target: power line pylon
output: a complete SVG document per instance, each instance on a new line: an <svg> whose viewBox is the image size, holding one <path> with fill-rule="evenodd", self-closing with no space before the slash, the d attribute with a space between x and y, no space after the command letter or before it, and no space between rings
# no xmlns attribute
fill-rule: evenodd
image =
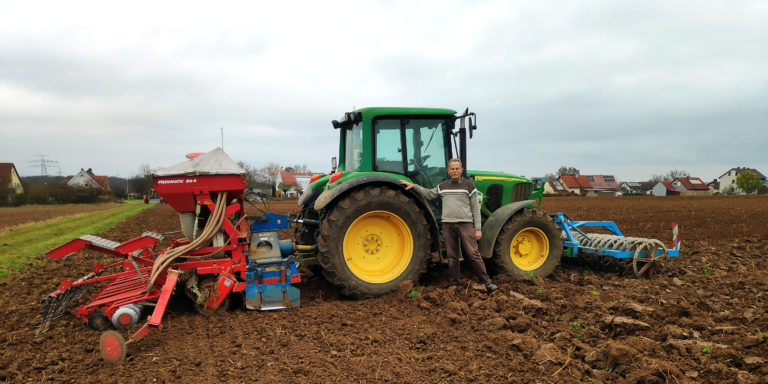
<svg viewBox="0 0 768 384"><path fill-rule="evenodd" d="M45 159L45 155L35 155L40 158L38 159L27 162L31 164L30 167L40 168L40 176L49 176L48 172L48 168L59 168L58 161L49 160ZM60 174L60 168L59 171Z"/></svg>

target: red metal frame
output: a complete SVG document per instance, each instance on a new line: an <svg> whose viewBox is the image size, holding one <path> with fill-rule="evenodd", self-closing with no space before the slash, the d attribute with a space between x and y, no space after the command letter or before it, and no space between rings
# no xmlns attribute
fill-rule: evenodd
<svg viewBox="0 0 768 384"><path fill-rule="evenodd" d="M227 205L221 228L227 239L224 246L202 248L188 252L162 272L151 287L147 287L150 273L156 259L154 249L162 236L157 232L148 232L141 236L119 244L92 236L83 236L47 253L47 257L53 259L63 259L85 248L93 249L123 259L107 266L97 264L91 273L76 281L65 279L56 291L48 296L56 296L71 288L88 284L107 283L89 302L76 308L75 315L85 321L96 312L101 312L110 319L120 307L128 304L144 302L156 302L154 311L145 324L130 340L138 340L154 330L159 329L167 303L180 274L184 271L194 271L200 275L210 274L217 275L217 294L208 298L204 305L215 308L223 301L230 292L241 292L245 290L248 244L248 224L244 221L245 211L242 201L246 178L240 175L200 175L196 176L171 176L154 178L154 189L179 213L195 212L197 206L204 206L212 213L217 207L211 194L227 192L229 201L235 200L240 202ZM169 247L163 250L160 254L190 243L187 239L173 240ZM121 267L123 271L105 276L98 276L106 269ZM223 251L224 257L213 259L205 259L201 256ZM292 275L291 283L300 283L300 275ZM278 283L279 277L264 282L269 284Z"/></svg>

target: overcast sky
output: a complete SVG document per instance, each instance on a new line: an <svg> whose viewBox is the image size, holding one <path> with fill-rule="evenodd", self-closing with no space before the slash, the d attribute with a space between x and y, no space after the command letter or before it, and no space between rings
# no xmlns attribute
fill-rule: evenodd
<svg viewBox="0 0 768 384"><path fill-rule="evenodd" d="M13 162L22 175L40 175L32 160L56 160L63 176L91 166L96 174L127 177L137 173L142 162L158 168L179 163L188 152L205 152L220 146L223 126L225 152L258 168L273 160L283 165L306 164L314 171L327 172L338 149L338 133L329 123L358 106L408 106L470 109L478 114L478 130L469 145L468 168L503 171L533 177L555 172L560 165L574 166L584 174L612 174L622 181L639 181L678 168L708 181L737 166L753 167L768 175L768 2L764 1L410 1L210 2L0 1L0 162Z"/></svg>

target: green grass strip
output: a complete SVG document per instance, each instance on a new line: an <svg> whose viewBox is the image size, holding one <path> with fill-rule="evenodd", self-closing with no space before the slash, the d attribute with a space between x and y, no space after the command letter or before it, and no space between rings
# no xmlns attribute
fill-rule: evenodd
<svg viewBox="0 0 768 384"><path fill-rule="evenodd" d="M32 265L38 265L44 261L43 254L82 235L99 233L114 226L120 222L154 205L131 202L117 207L89 213L63 217L41 222L31 223L10 229L0 234L0 280L13 273L18 272Z"/></svg>

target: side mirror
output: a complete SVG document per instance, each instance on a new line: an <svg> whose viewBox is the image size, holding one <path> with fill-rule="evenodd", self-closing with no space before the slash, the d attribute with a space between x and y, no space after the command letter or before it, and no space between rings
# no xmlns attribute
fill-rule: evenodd
<svg viewBox="0 0 768 384"><path fill-rule="evenodd" d="M335 156L331 158L332 173L336 172L337 166L337 159Z"/></svg>
<svg viewBox="0 0 768 384"><path fill-rule="evenodd" d="M476 115L473 113L471 113L469 119L469 132L470 140L473 136L473 131L477 129L476 119Z"/></svg>

